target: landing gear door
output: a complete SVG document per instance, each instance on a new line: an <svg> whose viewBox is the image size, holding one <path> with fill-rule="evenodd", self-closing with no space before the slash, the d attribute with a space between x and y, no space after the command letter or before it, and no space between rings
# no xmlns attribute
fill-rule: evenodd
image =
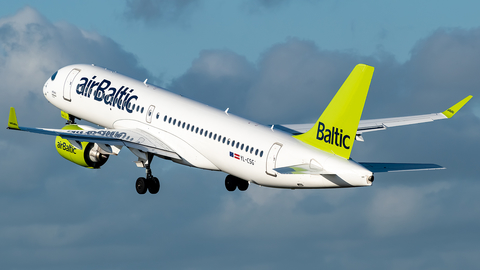
<svg viewBox="0 0 480 270"><path fill-rule="evenodd" d="M67 77L64 85L63 94L64 99L68 101L71 101L71 93L73 85L73 82L75 78L80 71L79 69L72 69Z"/></svg>
<svg viewBox="0 0 480 270"><path fill-rule="evenodd" d="M268 153L266 167L266 173L269 175L277 177L277 172L273 170L277 167L276 166L277 156L282 146L282 144L278 143L274 143L270 149Z"/></svg>

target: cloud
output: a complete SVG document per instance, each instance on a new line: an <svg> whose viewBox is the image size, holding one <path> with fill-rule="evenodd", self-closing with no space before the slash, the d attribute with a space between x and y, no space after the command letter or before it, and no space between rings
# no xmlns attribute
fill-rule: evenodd
<svg viewBox="0 0 480 270"><path fill-rule="evenodd" d="M167 87L190 98L210 105L223 110L227 108L232 112L244 110L247 96L246 91L251 88L255 80L257 73L255 66L244 57L230 51L224 50L205 50L200 53L199 57L192 62L192 66L181 76L173 80L174 81Z"/></svg>
<svg viewBox="0 0 480 270"><path fill-rule="evenodd" d="M321 50L312 42L295 38L290 38L283 42L275 45L265 51L257 63L248 62L245 57L230 51L220 50L213 50L203 51L185 74L174 80L168 87L173 90L192 98L219 108L236 107L232 112L263 123L281 123L314 121L327 105L355 65L360 62L365 62L376 66L381 65L390 66L395 65L390 57L381 55L377 57L362 57L349 52L336 52ZM206 92L213 95L204 95Z"/></svg>
<svg viewBox="0 0 480 270"><path fill-rule="evenodd" d="M244 0L241 5L243 9L252 14L260 14L263 12L276 10L289 5L292 1L290 0ZM302 1L305 2L313 3L316 2L320 2L317 0L305 0L307 1Z"/></svg>
<svg viewBox="0 0 480 270"><path fill-rule="evenodd" d="M210 239L230 239L248 246L244 241L251 241L280 254L287 252L286 246L302 246L305 253L326 254L318 261L330 267L348 268L360 266L378 268L431 267L447 269L457 263L470 267L479 263L477 259L470 255L460 256L458 251L479 250L475 243L455 228L461 227L474 234L474 225L479 223L477 210L471 214L467 204L478 205L479 201L474 194L480 187L476 182L478 171L476 164L477 139L480 135L479 120L473 113L478 105L474 99L451 120L384 131L365 135L366 142L354 144L353 159L366 161L407 162L427 162L438 163L447 167L445 171L387 174L378 174L373 188L349 190L293 191L273 190L253 187L242 197L224 196L220 209L193 222L196 233L205 232ZM412 50L411 59L404 63L397 62L393 56L381 51L371 56L363 56L350 52L322 50L311 41L292 38L268 48L257 62L250 62L234 52L222 50L203 51L187 71L170 85L171 89L219 108L227 108L232 101L237 104L235 113L263 123L307 122L316 120L355 65L360 62L373 65L376 69L364 112L364 118L394 117L443 111L468 95L475 95L480 84L475 74L479 60L477 40L480 36L477 29L441 29L417 43ZM276 266L295 267L287 261L268 253L264 257L277 260L276 264L253 258L252 265L272 268ZM436 239L442 239L443 243L456 243L456 251L452 251L448 244L437 243ZM373 262L366 260L371 254L383 254ZM288 249L292 257L298 258L302 256ZM452 230L457 232L448 237ZM444 254L438 261L438 254ZM425 248L432 250L426 254Z"/></svg>
<svg viewBox="0 0 480 270"><path fill-rule="evenodd" d="M128 19L142 21L147 24L155 24L160 23L165 24L177 23L179 22L183 24L195 7L197 7L200 2L199 0L126 0L126 9L123 15Z"/></svg>
<svg viewBox="0 0 480 270"><path fill-rule="evenodd" d="M162 189L157 196L140 196L134 192L134 180L145 173L131 162L135 157L125 150L99 170L88 170L65 161L54 151L53 138L2 130L0 142L2 177L0 181L0 245L3 267L21 269L149 268L268 269L290 269L296 267L313 268L321 265L326 268L433 268L438 269L473 268L479 265L477 235L480 211L477 157L480 119L473 114L474 99L451 120L418 126L394 129L365 135L366 142L354 144L354 158L359 160L411 162L437 162L448 167L446 171L388 174L377 174L374 187L336 190L282 190L251 186L247 192L227 193L223 185L224 174L190 168L159 159L154 160L152 172L162 180ZM350 52L324 50L311 41L292 38L270 46L255 63L232 51L211 49L203 51L184 74L173 81L169 88L174 91L223 109L231 106L231 112L265 123L306 122L317 118L357 62L374 65L376 69L364 114L368 118L395 116L442 111L478 88L478 80L474 70L479 62L478 29L450 29L437 31L414 46L409 62L399 63L389 53L379 52L372 56L363 56ZM64 125L57 111L42 98L41 88L46 79L60 66L80 62L105 66L139 79L152 76L138 62L133 54L125 51L111 39L66 23L51 23L32 8L25 8L12 16L0 19L1 118L6 119L9 105L17 106L21 123L49 127Z"/></svg>
<svg viewBox="0 0 480 270"><path fill-rule="evenodd" d="M99 35L93 32L88 32L66 23L52 24L36 11L29 7L25 7L14 16L2 18L0 22L0 46L2 50L0 57L0 72L4 89L9 89L3 93L7 98L2 99L3 101L22 100L29 96L38 97L42 95L41 91L38 91L38 87L43 85L47 78L59 68L68 64L79 63L90 63L102 66L114 66L117 71L124 73L128 71L135 77L143 78L147 76L148 72L139 66L135 56L122 50L120 46L110 39Z"/></svg>
<svg viewBox="0 0 480 270"><path fill-rule="evenodd" d="M477 75L477 71L480 67L478 60L480 57L480 52L478 48L480 44L480 29L471 29L469 30L456 28L448 29L443 28L436 31L429 37L420 41L412 51L412 57L405 65L413 89L421 89L420 95L425 99L433 97L436 100L448 99L461 94L465 95L473 91L477 90L480 85L480 79ZM442 91L442 96L435 94Z"/></svg>
<svg viewBox="0 0 480 270"><path fill-rule="evenodd" d="M2 51L0 55L0 79L2 83L0 104L3 108L0 113L0 118L7 119L10 105L17 108L17 117L21 125L35 125L51 127L53 123L51 119L57 119L57 124L62 125L64 120L60 119L58 110L49 105L43 96L42 89L44 83L56 70L68 64L81 63L90 63L102 66L114 67L116 71L128 74L140 79L148 77L153 78L145 69L139 66L135 56L122 50L120 46L108 38L99 35L93 32L88 32L66 23L53 24L47 20L35 10L29 7L25 7L13 16L0 18L0 47ZM14 175L21 180L13 182L3 181L0 184L4 192L10 188L17 190L27 187L33 187L37 184L28 180L35 177L37 171L49 174L43 168L55 168L49 159L43 159L38 156L54 148L44 143L48 141L53 145L53 138L35 137L39 140L26 140L24 136L14 132L3 130L0 142L0 149L9 155L9 159L5 160L0 166L6 175ZM18 163L22 159L32 170L13 170ZM36 151L37 155L25 154Z"/></svg>

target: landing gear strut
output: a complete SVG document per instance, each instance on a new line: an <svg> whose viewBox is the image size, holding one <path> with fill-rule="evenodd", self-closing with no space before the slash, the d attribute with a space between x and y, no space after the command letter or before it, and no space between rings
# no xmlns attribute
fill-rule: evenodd
<svg viewBox="0 0 480 270"><path fill-rule="evenodd" d="M151 163L153 158L153 154L151 153L147 153L147 161L145 162L146 174L146 178L142 177L138 178L136 182L136 189L137 193L141 194L145 194L147 190L152 194L157 194L160 188L160 183L158 179L159 178L153 177L150 166Z"/></svg>

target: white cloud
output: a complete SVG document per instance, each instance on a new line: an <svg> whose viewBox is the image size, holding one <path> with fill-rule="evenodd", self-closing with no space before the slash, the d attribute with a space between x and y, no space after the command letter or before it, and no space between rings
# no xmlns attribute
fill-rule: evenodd
<svg viewBox="0 0 480 270"><path fill-rule="evenodd" d="M439 192L448 192L451 185L445 182L437 182L429 185L409 187L393 187L376 192L369 203L368 215L369 227L372 234L382 236L388 235L409 234L413 232L417 232L422 229L432 226L432 220L438 219L441 214L441 210L438 201L435 201L435 194Z"/></svg>
<svg viewBox="0 0 480 270"><path fill-rule="evenodd" d="M189 15L199 4L200 0L127 0L124 15L127 19L143 21L148 24L163 23L184 23L187 19Z"/></svg>

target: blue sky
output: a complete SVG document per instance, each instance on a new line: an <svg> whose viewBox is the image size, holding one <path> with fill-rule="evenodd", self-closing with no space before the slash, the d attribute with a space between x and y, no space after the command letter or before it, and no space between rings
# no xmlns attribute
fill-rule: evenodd
<svg viewBox="0 0 480 270"><path fill-rule="evenodd" d="M239 1L163 0L154 1L0 1L0 117L7 120L10 105L16 107L20 125L59 128L64 124L59 111L43 98L41 89L46 79L61 66L77 63L95 63L141 80L146 78L177 93L265 124L311 122L318 117L355 64L363 62L376 68L363 116L367 119L440 112L470 94L475 98L451 120L366 134L364 143L356 143L351 157L359 161L418 162L438 163L448 168L442 171L386 174L377 174L373 187L341 190L280 190L251 186L247 192L228 193L224 187L224 174L185 167L155 158L152 169L163 185L159 194L140 196L134 191L134 181L145 172L135 167L133 154L124 150L99 170L84 169L66 161L56 153L51 137L0 130L1 169L0 188L0 264L4 269L159 269L275 269L314 268L427 269L478 268L480 211L478 168L480 102L476 100L480 84L480 32L476 1L296 1L245 0Z"/></svg>

